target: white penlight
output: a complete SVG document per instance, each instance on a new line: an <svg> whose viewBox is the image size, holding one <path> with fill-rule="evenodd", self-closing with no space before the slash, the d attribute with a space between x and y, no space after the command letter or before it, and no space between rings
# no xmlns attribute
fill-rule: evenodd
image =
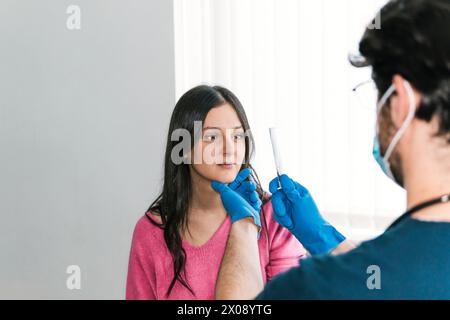
<svg viewBox="0 0 450 320"><path fill-rule="evenodd" d="M279 150L278 137L278 132L277 128L273 127L272 127L268 129L270 130L269 131L272 147L275 163L278 179L278 187L281 188L280 177L280 176L283 172L282 168L282 164Z"/></svg>

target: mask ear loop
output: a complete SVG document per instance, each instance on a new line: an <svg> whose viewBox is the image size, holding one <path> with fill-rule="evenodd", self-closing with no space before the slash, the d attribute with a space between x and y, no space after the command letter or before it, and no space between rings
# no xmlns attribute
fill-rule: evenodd
<svg viewBox="0 0 450 320"><path fill-rule="evenodd" d="M405 121L395 135L390 144L388 148L384 157L385 161L387 161L391 155L394 150L395 147L402 136L412 121L415 115L416 103L416 101L414 93L410 84L408 81L404 80L405 87L407 92L409 103L409 111Z"/></svg>
<svg viewBox="0 0 450 320"><path fill-rule="evenodd" d="M395 91L395 86L392 84L382 97L378 103L377 108L377 115L378 117L380 113L382 108L385 104L389 98Z"/></svg>
<svg viewBox="0 0 450 320"><path fill-rule="evenodd" d="M391 179L395 180L391 170L390 165L388 161L398 142L412 121L415 115L416 103L415 95L409 82L404 79L405 88L407 92L409 103L409 111L405 121L397 132L389 145L387 150L383 158L384 165L386 169L388 175ZM382 108L385 104L390 96L395 92L395 86L392 84L380 100L377 107L377 119L378 119ZM377 120L376 129L376 133L378 136L378 120Z"/></svg>
<svg viewBox="0 0 450 320"><path fill-rule="evenodd" d="M391 95L395 92L395 87L393 83L383 95L377 105L376 113L375 134L377 140L378 142L379 140L378 136L379 132L379 120L382 107L384 106ZM383 163L383 167L385 168L387 175L391 177L392 173L390 169L389 163L385 160L385 157L381 159ZM381 148L379 142L378 143L380 150Z"/></svg>

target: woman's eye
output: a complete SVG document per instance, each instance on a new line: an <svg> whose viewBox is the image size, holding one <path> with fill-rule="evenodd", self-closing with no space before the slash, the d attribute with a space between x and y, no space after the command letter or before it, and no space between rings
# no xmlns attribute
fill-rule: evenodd
<svg viewBox="0 0 450 320"><path fill-rule="evenodd" d="M205 137L204 135L204 140L207 141L215 141L216 137L216 135L206 135Z"/></svg>
<svg viewBox="0 0 450 320"><path fill-rule="evenodd" d="M245 138L245 134L243 133L238 133L240 134L235 134L234 138L236 139L234 140L241 140Z"/></svg>

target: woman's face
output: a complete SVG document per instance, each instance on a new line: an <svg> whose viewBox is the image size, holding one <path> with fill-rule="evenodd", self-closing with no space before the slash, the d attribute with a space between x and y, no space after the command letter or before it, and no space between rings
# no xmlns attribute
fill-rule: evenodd
<svg viewBox="0 0 450 320"><path fill-rule="evenodd" d="M213 108L208 113L203 125L201 136L198 142L194 145L192 157L192 169L199 175L205 179L219 181L223 183L230 183L235 179L245 159L245 131L241 123L235 110L227 103L221 106Z"/></svg>

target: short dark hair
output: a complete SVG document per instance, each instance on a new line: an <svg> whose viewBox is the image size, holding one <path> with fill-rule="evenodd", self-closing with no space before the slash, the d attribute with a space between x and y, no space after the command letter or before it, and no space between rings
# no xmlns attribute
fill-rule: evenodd
<svg viewBox="0 0 450 320"><path fill-rule="evenodd" d="M380 10L381 28L367 29L359 44L360 52L372 67L372 76L380 93L385 92L392 83L392 78L395 74L399 74L411 83L422 95L421 104L416 113L416 117L429 122L435 114L439 120L438 135L448 137L447 141L450 143L450 0L391 0Z"/></svg>

